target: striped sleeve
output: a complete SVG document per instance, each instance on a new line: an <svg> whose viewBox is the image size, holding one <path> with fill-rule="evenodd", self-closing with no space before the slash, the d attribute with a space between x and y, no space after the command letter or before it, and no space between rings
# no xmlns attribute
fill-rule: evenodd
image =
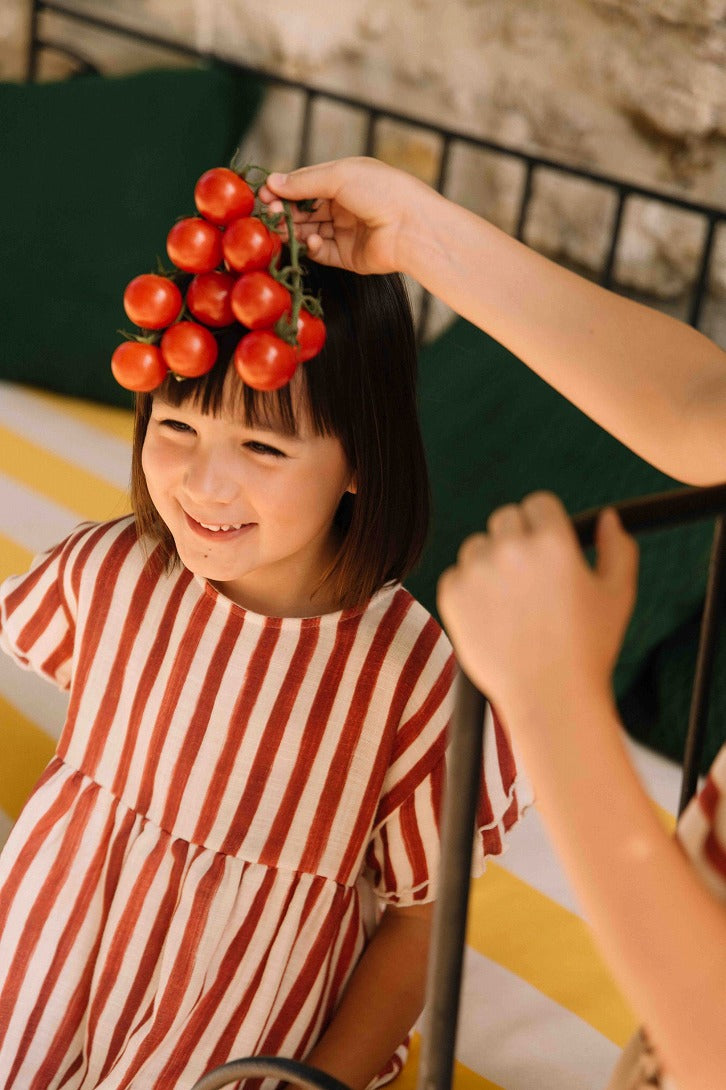
<svg viewBox="0 0 726 1090"><path fill-rule="evenodd" d="M435 900L438 887L442 812L446 775L446 744L448 727L453 709L455 664L450 652L436 682L444 691L440 700L432 700L429 692L423 706L429 706L430 716L421 721L421 708L401 726L399 734L408 741L392 764L366 855L367 875L381 901L403 907ZM531 799L530 787L518 773L507 736L489 706L486 713L482 778L472 856L472 875L477 876L484 872L486 858L504 852L506 834L517 822ZM417 722L413 736L409 736L412 722Z"/></svg>
<svg viewBox="0 0 726 1090"><path fill-rule="evenodd" d="M718 754L699 793L691 802L684 812L678 824L678 837L698 873L716 896L726 903L726 744Z"/></svg>
<svg viewBox="0 0 726 1090"><path fill-rule="evenodd" d="M75 531L64 541L35 558L27 573L10 577L0 585L0 647L22 667L33 671L64 689L70 688L71 668L75 636L77 601L73 592L70 563L79 541L87 529L87 524Z"/></svg>

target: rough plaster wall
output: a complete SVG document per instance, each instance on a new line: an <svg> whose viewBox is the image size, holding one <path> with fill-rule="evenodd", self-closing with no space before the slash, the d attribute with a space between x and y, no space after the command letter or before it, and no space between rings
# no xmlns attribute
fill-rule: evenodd
<svg viewBox="0 0 726 1090"><path fill-rule="evenodd" d="M559 160L722 206L726 189L726 0L446 0L298 0L141 0L115 0L115 14L127 22L295 78ZM687 213L632 200L628 207L616 271L620 283L636 292L656 295L676 313L683 313L698 256L704 224ZM604 259L613 198L593 185L540 173L525 237L532 245L583 270L596 270ZM457 145L452 158L448 193L508 229L513 227L522 170L508 160ZM294 164L302 99L294 92L279 90L271 94L249 145L251 157L270 166L286 167ZM409 127L387 123L378 128L375 152L432 182L437 175L438 141ZM49 15L42 25L55 36L104 56L105 70L124 70L179 59L118 40L111 48L97 31L79 29ZM346 108L320 104L313 115L311 158L325 158L361 151L365 131L361 116ZM23 72L20 58L29 0L4 0L0 22L1 76L12 79ZM726 342L726 330L720 330L726 296L726 228L718 233L711 279L712 301L705 314L706 329ZM73 0L76 8L100 12L108 5L100 0ZM64 62L49 56L45 75L61 75Z"/></svg>

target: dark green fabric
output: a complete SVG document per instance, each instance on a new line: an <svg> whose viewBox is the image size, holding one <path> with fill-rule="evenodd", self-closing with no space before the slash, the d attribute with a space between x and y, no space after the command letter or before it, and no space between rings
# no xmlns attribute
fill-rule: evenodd
<svg viewBox="0 0 726 1090"><path fill-rule="evenodd" d="M201 172L213 166L226 164L258 108L262 95L261 83L223 67L152 71L120 78L85 76L58 83L28 85L0 84L0 193L3 205L0 251L2 322L0 377L117 405L131 405L131 396L115 384L110 372L110 356L120 340L117 329L130 326L121 306L124 287L133 276L154 269L157 254L166 261L165 236L177 218L193 211L193 187Z"/></svg>
<svg viewBox="0 0 726 1090"><path fill-rule="evenodd" d="M459 321L421 354L421 415L432 480L435 519L423 563L408 581L409 588L433 611L437 575L455 559L459 543L468 534L483 527L491 510L539 488L558 493L571 513L608 502L683 486L641 460L530 372L519 360L490 338L464 321ZM657 750L681 756L698 634L691 623L702 603L713 524L703 523L640 537L641 557L638 603L616 672L616 687L628 725L632 732ZM724 733L726 703L726 646L722 646L716 671L725 683L716 690L706 756L711 759Z"/></svg>

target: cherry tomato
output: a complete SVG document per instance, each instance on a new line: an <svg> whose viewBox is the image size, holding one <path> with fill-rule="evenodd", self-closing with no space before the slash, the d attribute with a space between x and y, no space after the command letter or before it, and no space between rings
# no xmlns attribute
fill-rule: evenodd
<svg viewBox="0 0 726 1090"><path fill-rule="evenodd" d="M237 218L250 215L254 207L254 193L247 183L235 172L227 168L220 167L208 170L197 181L194 192L195 203L198 210L206 219L219 226L225 226Z"/></svg>
<svg viewBox="0 0 726 1090"><path fill-rule="evenodd" d="M191 321L182 321L170 327L163 335L161 341L161 351L167 366L174 374L187 378L200 376L211 370L217 358L218 348L216 340L212 333L203 326Z"/></svg>
<svg viewBox="0 0 726 1090"><path fill-rule="evenodd" d="M210 272L222 262L222 235L216 226L197 216L179 220L171 229L167 237L167 251L171 260L179 268L190 273L201 273Z"/></svg>
<svg viewBox="0 0 726 1090"><path fill-rule="evenodd" d="M295 372L297 364L294 349L270 330L257 330L249 333L242 337L235 350L234 363L238 374L247 385L257 390L268 391L277 389L289 382Z"/></svg>
<svg viewBox="0 0 726 1090"><path fill-rule="evenodd" d="M238 272L244 272L267 269L275 249L274 238L280 238L275 233L275 237L259 219L251 217L236 220L225 230L222 243L224 258L228 266Z"/></svg>
<svg viewBox="0 0 726 1090"><path fill-rule="evenodd" d="M297 343L296 356L299 362L304 362L314 357L321 351L326 339L326 328L322 318L312 315L306 308L300 308L297 325Z"/></svg>
<svg viewBox="0 0 726 1090"><path fill-rule="evenodd" d="M145 329L156 330L168 326L177 318L182 306L182 296L178 287L168 278L154 274L141 274L130 281L125 290L123 300L125 312L136 325Z"/></svg>
<svg viewBox="0 0 726 1090"><path fill-rule="evenodd" d="M133 341L125 341L112 354L111 366L114 377L119 384L127 389L139 392L149 392L161 385L169 371L158 346Z"/></svg>
<svg viewBox="0 0 726 1090"><path fill-rule="evenodd" d="M271 327L291 306L290 292L265 271L255 271L245 274L238 279L232 291L231 303L235 316L239 322L253 330Z"/></svg>
<svg viewBox="0 0 726 1090"><path fill-rule="evenodd" d="M186 295L186 303L194 317L212 327L219 328L232 324L235 319L230 300L231 292L237 279L234 275L217 271L197 275L190 283Z"/></svg>

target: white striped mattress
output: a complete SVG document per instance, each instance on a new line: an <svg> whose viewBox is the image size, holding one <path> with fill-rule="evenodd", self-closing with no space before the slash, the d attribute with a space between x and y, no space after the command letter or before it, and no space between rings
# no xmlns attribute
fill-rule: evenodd
<svg viewBox="0 0 726 1090"><path fill-rule="evenodd" d="M531 811L514 833L508 853L473 884L454 1085L473 1090L598 1090L605 1082L619 1050L635 1027L635 1019L611 982L593 948L586 925L550 847L535 810ZM0 578L26 568L33 554L61 539L82 519L110 519L128 511L131 417L129 413L0 382ZM66 697L0 655L0 843L5 836L38 775L50 757L64 717ZM669 762L633 745L632 754L650 793L670 827L678 796L679 770ZM406 1090L415 1086L417 1038L410 1063L394 1085Z"/></svg>

